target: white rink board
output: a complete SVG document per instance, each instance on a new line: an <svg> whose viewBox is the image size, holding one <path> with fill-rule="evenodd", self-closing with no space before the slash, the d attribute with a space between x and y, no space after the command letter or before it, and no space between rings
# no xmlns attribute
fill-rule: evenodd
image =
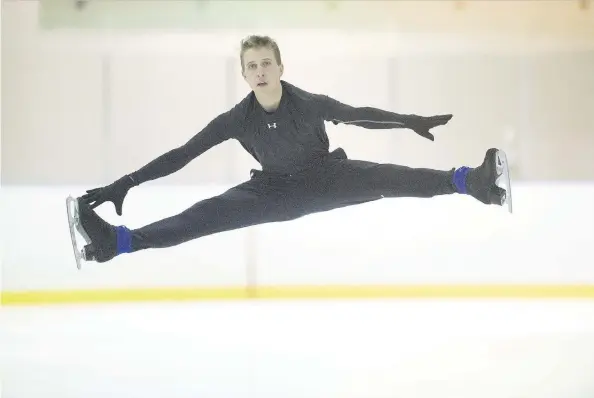
<svg viewBox="0 0 594 398"><path fill-rule="evenodd" d="M309 216L290 222L270 224L214 235L167 249L150 250L121 256L106 264L86 263L81 271L77 271L70 244L65 211L66 195L84 192L82 187L2 187L3 290L60 289L207 286L243 286L249 282L264 285L283 285L445 283L594 283L594 267L590 261L594 239L594 184L515 184L513 216L501 208L484 206L470 197L456 195L427 199L391 199ZM125 201L123 218L117 216L110 202L97 210L108 222L135 228L181 211L197 201L224 191L227 187L160 187L155 184L134 188Z"/></svg>

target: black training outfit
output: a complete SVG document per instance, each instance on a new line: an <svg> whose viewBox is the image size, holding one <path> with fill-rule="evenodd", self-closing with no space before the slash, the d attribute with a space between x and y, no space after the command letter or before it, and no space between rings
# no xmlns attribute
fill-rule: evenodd
<svg viewBox="0 0 594 398"><path fill-rule="evenodd" d="M218 195L201 201L181 213L132 231L132 250L172 246L207 235L258 224L290 220L313 213L380 199L384 197L427 197L455 193L456 189L452 182L453 170L443 171L348 159L342 148L329 153L329 141L323 121L351 124L370 129L409 128L430 139L429 128L447 123L451 114L429 126L428 118L414 115L403 115L368 107L354 107L343 104L325 95L312 94L282 80L282 97L278 109L267 113L260 105L252 91L233 108L217 117L184 145L166 153L130 175L135 185L168 175L180 169L202 153L229 139L236 139L262 165L262 170L253 170L249 180Z"/></svg>

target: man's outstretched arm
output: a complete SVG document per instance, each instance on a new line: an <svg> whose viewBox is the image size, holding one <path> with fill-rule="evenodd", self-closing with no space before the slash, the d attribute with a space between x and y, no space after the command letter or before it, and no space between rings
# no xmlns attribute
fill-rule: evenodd
<svg viewBox="0 0 594 398"><path fill-rule="evenodd" d="M238 127L232 125L229 111L218 116L203 129L183 145L167 152L155 159L136 171L126 175L106 186L89 190L82 196L82 200L93 208L107 201L113 202L117 214L121 216L124 199L131 188L148 181L167 176L181 169L201 154L232 137L231 130Z"/></svg>
<svg viewBox="0 0 594 398"><path fill-rule="evenodd" d="M411 114L401 114L372 107L356 107L342 103L326 95L316 95L317 103L325 120L338 124L350 124L369 129L384 129L407 128L428 139L434 140L433 135L428 131L432 128L445 124L452 118L451 114L433 116L427 117Z"/></svg>
<svg viewBox="0 0 594 398"><path fill-rule="evenodd" d="M230 125L228 113L225 113L212 120L207 126L195 135L183 145L169 151L163 154L136 171L129 174L135 185L167 176L178 171L184 167L194 159L215 146L231 138L230 128L236 128Z"/></svg>

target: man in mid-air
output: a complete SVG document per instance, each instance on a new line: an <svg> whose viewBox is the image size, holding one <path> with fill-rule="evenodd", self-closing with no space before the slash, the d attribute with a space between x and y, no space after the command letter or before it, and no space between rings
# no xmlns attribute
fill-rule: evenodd
<svg viewBox="0 0 594 398"><path fill-rule="evenodd" d="M406 197L429 198L439 195L468 194L484 204L504 205L507 192L496 184L499 174L497 163L503 152L493 148L487 150L482 164L474 168L464 166L445 170L438 170L349 159L341 147L331 152L324 122L355 125L368 129L409 129L427 139L434 140L431 129L446 124L453 115L424 116L399 114L370 107L355 107L344 104L326 95L310 93L281 79L284 69L279 48L274 40L266 36L251 36L241 41L240 58L243 76L251 89L250 93L231 109L219 115L184 144L163 154L139 169L106 186L89 190L74 202L76 226L86 242L81 257L88 261L106 262L123 253L130 253L150 248L166 248L208 235L259 224L292 220L310 214L386 198ZM228 139L235 139L260 163L262 170L252 170L248 180L216 196L202 200L180 213L136 229L111 225L99 217L93 209L104 202L113 202L117 215L122 215L123 200L130 189L145 182L167 176L179 170L206 151Z"/></svg>

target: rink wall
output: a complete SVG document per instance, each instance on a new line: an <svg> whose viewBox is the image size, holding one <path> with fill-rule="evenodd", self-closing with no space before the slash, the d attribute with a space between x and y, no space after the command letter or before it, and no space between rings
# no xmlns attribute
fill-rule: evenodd
<svg viewBox="0 0 594 398"><path fill-rule="evenodd" d="M85 263L82 270L76 269L69 238L65 204L66 195L83 193L83 187L2 187L2 301L4 305L67 302L192 299L297 298L413 297L514 297L545 298L549 297L594 298L594 205L594 184L548 183L516 184L514 191L515 212L512 216L501 208L485 206L466 196L457 195L426 199L407 199L387 200L305 217L291 222L270 224L214 235L171 248L145 251L121 256L106 264ZM126 200L122 218L116 215L110 202L97 210L110 223L135 228L176 213L199 200L223 191L226 187L162 187L149 184L132 190Z"/></svg>

